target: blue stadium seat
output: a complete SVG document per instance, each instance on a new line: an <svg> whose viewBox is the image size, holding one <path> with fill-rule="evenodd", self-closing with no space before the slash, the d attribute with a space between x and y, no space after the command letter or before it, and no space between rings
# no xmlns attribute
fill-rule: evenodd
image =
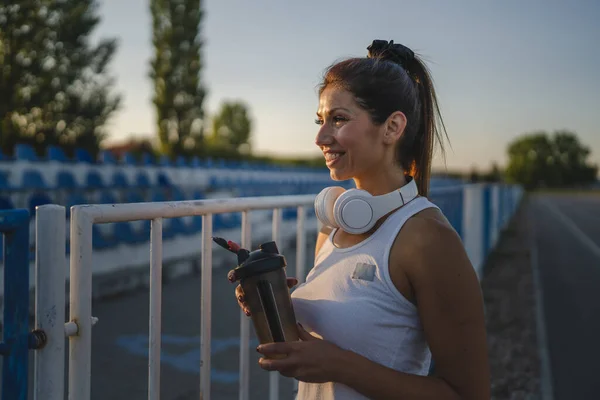
<svg viewBox="0 0 600 400"><path fill-rule="evenodd" d="M9 197L4 197L0 196L0 210L14 209L14 205L12 201ZM3 260L3 235L4 234L0 233L0 262L4 261Z"/></svg>
<svg viewBox="0 0 600 400"><path fill-rule="evenodd" d="M186 161L185 157L181 156L178 156L176 159L176 163L174 164L178 167L187 167L188 165L187 161Z"/></svg>
<svg viewBox="0 0 600 400"><path fill-rule="evenodd" d="M161 188L155 188L152 190L150 202L163 202L167 201L167 199L165 194Z"/></svg>
<svg viewBox="0 0 600 400"><path fill-rule="evenodd" d="M165 173L161 172L160 171L157 175L158 186L163 187L168 187L172 186L171 182L167 175Z"/></svg>
<svg viewBox="0 0 600 400"><path fill-rule="evenodd" d="M105 188L105 185L102 177L98 171L94 170L90 170L86 175L86 182L85 184L87 189L98 189Z"/></svg>
<svg viewBox="0 0 600 400"><path fill-rule="evenodd" d="M21 188L26 189L48 189L48 187L39 171L30 169L26 169L23 173L22 177Z"/></svg>
<svg viewBox="0 0 600 400"><path fill-rule="evenodd" d="M67 198L65 203L66 213L66 218L70 218L71 207L75 205L87 204L91 203L90 202L86 197L79 193L71 193Z"/></svg>
<svg viewBox="0 0 600 400"><path fill-rule="evenodd" d="M186 232L189 234L193 234L201 232L203 224L202 223L202 216L194 216L190 219L192 220L191 224L186 226L187 227Z"/></svg>
<svg viewBox="0 0 600 400"><path fill-rule="evenodd" d="M62 189L76 189L78 186L76 182L75 178L71 171L67 170L62 170L57 172L56 180L56 184L57 188Z"/></svg>
<svg viewBox="0 0 600 400"><path fill-rule="evenodd" d="M203 166L203 162L202 161L199 157L195 156L191 159L190 166L193 168L199 168Z"/></svg>
<svg viewBox="0 0 600 400"><path fill-rule="evenodd" d="M285 220L292 220L297 218L297 208L286 208L282 210L282 219Z"/></svg>
<svg viewBox="0 0 600 400"><path fill-rule="evenodd" d="M123 156L123 164L131 166L135 166L137 165L137 161L135 157L132 153L126 152Z"/></svg>
<svg viewBox="0 0 600 400"><path fill-rule="evenodd" d="M135 185L141 188L147 188L151 187L150 179L149 178L146 172L142 171L140 171L136 174L135 179Z"/></svg>
<svg viewBox="0 0 600 400"><path fill-rule="evenodd" d="M148 226L147 233L145 228L142 232L134 230L134 225L130 222L119 222L114 224L114 237L117 242L129 244L136 244L143 243L149 240L149 236L150 230L149 228L150 224L148 220L144 222L148 222Z"/></svg>
<svg viewBox="0 0 600 400"><path fill-rule="evenodd" d="M166 201L182 201L187 199L186 195L185 194L182 189L176 186L171 186L167 187L159 188L155 189L158 190L165 194L164 195L166 199Z"/></svg>
<svg viewBox="0 0 600 400"><path fill-rule="evenodd" d="M116 188L127 188L130 186L126 176L122 171L117 170L113 173L112 178L112 186Z"/></svg>
<svg viewBox="0 0 600 400"><path fill-rule="evenodd" d="M100 204L115 204L119 203L113 193L107 190L105 190L100 193L99 200Z"/></svg>
<svg viewBox="0 0 600 400"><path fill-rule="evenodd" d="M238 161L234 160L228 160L227 162L226 160L227 167L230 169L239 169L241 165Z"/></svg>
<svg viewBox="0 0 600 400"><path fill-rule="evenodd" d="M75 151L75 159L77 162L88 163L93 163L93 160L91 156L87 150L81 148L77 148Z"/></svg>
<svg viewBox="0 0 600 400"><path fill-rule="evenodd" d="M99 155L99 159L102 164L110 165L114 165L117 164L117 160L112 152L107 150L102 150Z"/></svg>
<svg viewBox="0 0 600 400"><path fill-rule="evenodd" d="M117 239L113 235L105 233L96 223L92 227L92 245L94 249L98 250L102 250L107 249L113 247L117 245Z"/></svg>
<svg viewBox="0 0 600 400"><path fill-rule="evenodd" d="M49 195L45 193L41 192L36 192L30 196L27 203L31 218L34 218L35 216L36 207L47 204L52 204L53 202Z"/></svg>
<svg viewBox="0 0 600 400"><path fill-rule="evenodd" d="M146 166L150 166L154 165L154 162L153 157L151 154L147 153L143 153L142 156L142 165Z"/></svg>
<svg viewBox="0 0 600 400"><path fill-rule="evenodd" d="M164 166L168 167L171 166L171 162L168 156L164 155L162 155L159 159L159 164L160 166Z"/></svg>
<svg viewBox="0 0 600 400"><path fill-rule="evenodd" d="M11 187L10 183L8 179L8 172L2 171L0 171L0 191L9 190Z"/></svg>
<svg viewBox="0 0 600 400"><path fill-rule="evenodd" d="M214 189L218 187L219 180L216 176L212 175L209 179L209 185L208 185L210 189Z"/></svg>
<svg viewBox="0 0 600 400"><path fill-rule="evenodd" d="M69 161L64 152L61 148L57 146L52 145L48 147L47 152L47 157L49 161L54 161L62 163L65 163Z"/></svg>
<svg viewBox="0 0 600 400"><path fill-rule="evenodd" d="M215 231L223 229L228 229L237 228L241 226L241 212L232 212L230 213L222 213L213 215L213 222Z"/></svg>
<svg viewBox="0 0 600 400"><path fill-rule="evenodd" d="M138 191L134 190L128 190L125 194L125 198L124 202L127 203L140 203L145 201Z"/></svg>
<svg viewBox="0 0 600 400"><path fill-rule="evenodd" d="M10 197L8 197L0 196L0 210L13 209L14 209L14 204Z"/></svg>
<svg viewBox="0 0 600 400"><path fill-rule="evenodd" d="M204 166L207 168L211 169L211 168L215 167L215 165L214 160L210 157L209 157L204 160Z"/></svg>
<svg viewBox="0 0 600 400"><path fill-rule="evenodd" d="M18 160L28 161L35 162L40 161L33 147L27 144L16 144L15 147L15 158Z"/></svg>

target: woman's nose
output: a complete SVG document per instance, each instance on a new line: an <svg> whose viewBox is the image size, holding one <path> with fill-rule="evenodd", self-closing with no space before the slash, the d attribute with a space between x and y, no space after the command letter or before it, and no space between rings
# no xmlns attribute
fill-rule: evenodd
<svg viewBox="0 0 600 400"><path fill-rule="evenodd" d="M315 143L317 146L321 146L328 145L332 144L334 140L333 136L329 130L325 125L322 125L318 132L316 137L315 139Z"/></svg>

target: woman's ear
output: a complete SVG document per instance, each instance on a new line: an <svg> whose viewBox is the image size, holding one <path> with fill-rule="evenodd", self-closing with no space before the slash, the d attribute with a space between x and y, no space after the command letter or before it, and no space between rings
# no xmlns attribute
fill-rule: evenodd
<svg viewBox="0 0 600 400"><path fill-rule="evenodd" d="M384 141L387 144L392 144L396 142L400 138L404 131L406 127L407 121L406 117L404 113L399 111L395 111L388 118L385 124Z"/></svg>

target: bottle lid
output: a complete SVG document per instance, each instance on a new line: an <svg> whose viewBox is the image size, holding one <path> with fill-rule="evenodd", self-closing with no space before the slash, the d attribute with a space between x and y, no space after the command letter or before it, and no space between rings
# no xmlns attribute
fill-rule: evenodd
<svg viewBox="0 0 600 400"><path fill-rule="evenodd" d="M260 245L258 250L251 252L241 248L238 252L238 266L229 272L228 277L231 281L235 281L247 278L253 276L269 272L286 267L286 261L284 256L279 254L277 246L273 240Z"/></svg>

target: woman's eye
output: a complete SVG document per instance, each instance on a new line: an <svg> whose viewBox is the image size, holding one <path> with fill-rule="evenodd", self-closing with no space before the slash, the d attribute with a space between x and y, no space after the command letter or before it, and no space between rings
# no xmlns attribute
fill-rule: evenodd
<svg viewBox="0 0 600 400"><path fill-rule="evenodd" d="M338 125L341 123L348 121L348 119L344 117L340 116L334 116L336 117L332 117L331 119L334 125ZM315 123L318 125L322 125L326 122L321 118L317 118L316 120L315 118Z"/></svg>
<svg viewBox="0 0 600 400"><path fill-rule="evenodd" d="M342 123L340 122L345 122L348 120L345 117L337 116L333 118L334 123L337 124Z"/></svg>

